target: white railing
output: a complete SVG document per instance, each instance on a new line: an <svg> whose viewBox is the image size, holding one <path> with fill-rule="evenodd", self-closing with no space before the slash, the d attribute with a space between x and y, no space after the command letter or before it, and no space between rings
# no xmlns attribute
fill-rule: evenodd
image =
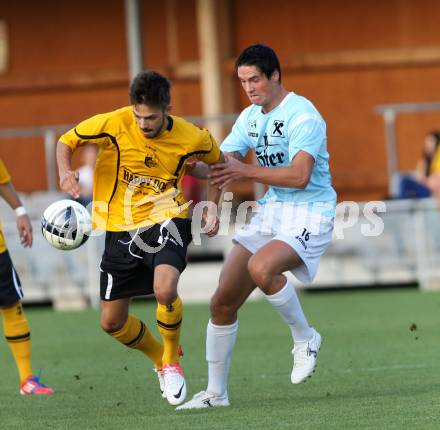
<svg viewBox="0 0 440 430"><path fill-rule="evenodd" d="M303 288L363 286L410 284L418 284L421 289L440 288L440 218L436 201L432 199L385 201L386 213L375 213L375 219L383 222L384 230L378 236L365 236L365 231L371 230L372 222L364 213L364 204L359 204L359 218L355 223L347 218L347 203L339 203L333 242L322 259L320 269L314 283ZM90 305L96 306L99 300L99 263L103 247L103 236L93 237L82 247L74 251L60 251L53 248L44 240L40 232L40 216L45 206L63 195L50 193L46 195L23 196L33 220L34 232L34 245L32 249L23 249L19 243L13 213L4 203L0 204L0 212L5 220L3 227L12 258L23 283L26 301L53 301L58 307ZM187 302L197 295L197 300L208 300L216 284L222 262L210 263L190 263L182 278L181 287L185 293ZM211 239L203 238L201 248L193 244L189 250L192 255L211 253L227 253L231 246L231 236L235 228L231 224L230 235Z"/></svg>

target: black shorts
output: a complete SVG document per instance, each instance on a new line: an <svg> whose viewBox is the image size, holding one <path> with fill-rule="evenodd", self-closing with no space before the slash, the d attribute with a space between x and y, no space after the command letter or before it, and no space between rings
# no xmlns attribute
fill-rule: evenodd
<svg viewBox="0 0 440 430"><path fill-rule="evenodd" d="M10 257L8 251L4 251L6 252L0 253L0 307L8 307L13 305L19 301L23 298L23 294L19 277L16 272Z"/></svg>
<svg viewBox="0 0 440 430"><path fill-rule="evenodd" d="M154 268L161 264L167 264L175 267L181 274L186 266L186 260L187 248L192 239L191 230L191 221L187 219L174 218L161 224L156 224L148 228L126 232L106 232L105 247L100 266L101 273L100 280L100 295L102 300L109 301L124 298L153 294Z"/></svg>

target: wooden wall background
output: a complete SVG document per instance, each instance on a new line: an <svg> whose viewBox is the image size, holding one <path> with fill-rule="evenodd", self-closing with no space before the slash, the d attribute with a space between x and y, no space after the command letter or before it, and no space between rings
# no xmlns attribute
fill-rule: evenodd
<svg viewBox="0 0 440 430"><path fill-rule="evenodd" d="M233 76L233 58L247 45L259 42L269 44L278 52L283 68L283 79L286 87L312 100L326 119L332 171L340 200L384 198L387 192L386 152L382 119L372 111L377 104L440 100L440 2L433 0L397 0L358 2L346 0L312 0L305 2L294 0L220 0L227 26L221 30L228 35L227 58L222 66L225 76ZM6 23L8 38L8 66L0 76L0 128L41 126L51 124L71 124L99 112L109 111L127 103L128 80L125 37L124 4L122 0L77 0L73 3L50 0L36 2L3 2L0 8L0 20ZM202 115L198 66L199 54L195 0L166 0L162 2L142 0L142 13L145 65L169 75L173 82L173 111L180 115ZM43 189L47 186L42 139L0 140L0 154L10 169L17 187L21 191ZM420 153L424 134L429 130L440 127L440 112L400 116L397 123L399 167L404 170L413 169ZM237 112L248 103L237 82L235 86L233 105Z"/></svg>

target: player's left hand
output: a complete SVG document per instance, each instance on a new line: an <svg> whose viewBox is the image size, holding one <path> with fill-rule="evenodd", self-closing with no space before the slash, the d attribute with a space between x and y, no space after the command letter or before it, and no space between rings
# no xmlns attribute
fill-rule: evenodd
<svg viewBox="0 0 440 430"><path fill-rule="evenodd" d="M212 165L209 177L212 185L218 185L219 189L224 188L228 184L234 181L245 178L247 173L248 165L230 156L225 154L225 162Z"/></svg>
<svg viewBox="0 0 440 430"><path fill-rule="evenodd" d="M31 247L33 242L33 238L32 227L30 220L27 214L23 214L25 215L18 216L16 222L21 244L25 247Z"/></svg>

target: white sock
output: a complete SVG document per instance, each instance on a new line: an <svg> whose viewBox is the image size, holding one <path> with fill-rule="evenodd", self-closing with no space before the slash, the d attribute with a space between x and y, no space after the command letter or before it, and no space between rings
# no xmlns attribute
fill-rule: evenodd
<svg viewBox="0 0 440 430"><path fill-rule="evenodd" d="M210 319L207 326L206 349L206 359L208 363L208 384L207 391L212 394L219 396L227 395L227 388L228 376L232 353L236 340L238 328L238 321L230 325L214 325Z"/></svg>
<svg viewBox="0 0 440 430"><path fill-rule="evenodd" d="M272 295L265 295L266 299L272 304L279 313L284 321L288 324L291 330L294 342L301 342L310 340L313 336L313 330L309 325L303 311L297 295L295 289L292 284L287 281L284 287L278 292Z"/></svg>

